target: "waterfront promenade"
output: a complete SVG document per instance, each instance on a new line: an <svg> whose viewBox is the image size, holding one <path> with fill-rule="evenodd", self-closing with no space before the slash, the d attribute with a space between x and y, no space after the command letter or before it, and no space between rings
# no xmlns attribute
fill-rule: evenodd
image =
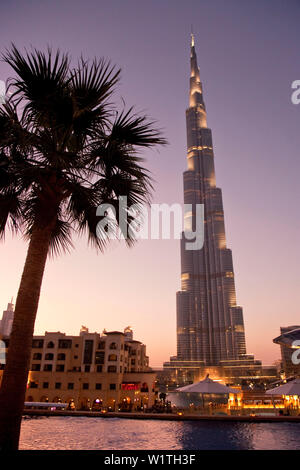
<svg viewBox="0 0 300 470"><path fill-rule="evenodd" d="M79 417L119 418L130 419L158 420L179 421L218 421L241 422L300 422L300 415L296 416L274 415L269 414L243 415L211 414L211 415L188 414L166 413L152 413L130 412L110 412L104 413L97 411L81 411L59 410L29 410L24 411L23 417L43 417L59 416L64 417L68 416Z"/></svg>

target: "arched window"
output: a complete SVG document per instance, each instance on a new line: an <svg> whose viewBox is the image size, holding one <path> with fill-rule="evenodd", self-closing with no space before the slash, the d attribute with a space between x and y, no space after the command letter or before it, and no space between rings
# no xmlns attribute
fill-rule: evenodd
<svg viewBox="0 0 300 470"><path fill-rule="evenodd" d="M117 371L117 367L115 366L108 366L107 372L108 371L109 372L116 373Z"/></svg>
<svg viewBox="0 0 300 470"><path fill-rule="evenodd" d="M48 353L46 354L45 355L45 360L53 360L54 356L54 354L52 353Z"/></svg>
<svg viewBox="0 0 300 470"><path fill-rule="evenodd" d="M117 346L115 342L112 342L110 345L110 349L114 349L113 350L117 349Z"/></svg>
<svg viewBox="0 0 300 470"><path fill-rule="evenodd" d="M117 361L117 355L115 354L110 354L108 357L108 361Z"/></svg>
<svg viewBox="0 0 300 470"><path fill-rule="evenodd" d="M49 343L48 341L47 348L54 348L54 344L51 340Z"/></svg>
<svg viewBox="0 0 300 470"><path fill-rule="evenodd" d="M57 396L53 398L52 402L55 403L61 403L62 401L61 397Z"/></svg>
<svg viewBox="0 0 300 470"><path fill-rule="evenodd" d="M49 400L47 396L43 395L40 399L40 402L48 402Z"/></svg>

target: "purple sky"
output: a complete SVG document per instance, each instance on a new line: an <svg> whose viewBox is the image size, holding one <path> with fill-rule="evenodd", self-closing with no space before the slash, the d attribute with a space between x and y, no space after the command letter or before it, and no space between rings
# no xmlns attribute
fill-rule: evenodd
<svg viewBox="0 0 300 470"><path fill-rule="evenodd" d="M159 151L144 152L156 182L153 202L182 203L182 173L186 168L185 110L188 105L189 37L192 23L196 41L196 46L208 117L208 126L212 128L214 145L217 183L223 190L227 244L233 251L238 305L243 305L248 350L268 364L280 356L279 348L272 343L281 325L300 324L299 305L299 272L300 260L299 239L300 107L291 103L291 82L300 78L299 40L300 4L298 0L188 0L184 1L164 0L114 0L107 2L100 0L75 0L29 1L1 0L0 48L2 52L13 42L18 46L44 48L48 45L69 51L75 61L82 53L85 58L105 56L122 68L122 80L115 98L121 107L122 100L156 118L171 145ZM144 241L129 250L122 244L112 245L104 255L98 255L81 239L71 254L49 262L46 269L35 333L58 330L76 335L83 323L94 331L132 326L136 337L147 344L151 365L158 366L176 352L175 331L175 293L180 287L180 262L179 241ZM19 239L7 236L6 243L0 245L1 266L0 307L5 308L10 297L16 295L25 257L26 244ZM6 64L0 63L0 79L5 80L11 73Z"/></svg>

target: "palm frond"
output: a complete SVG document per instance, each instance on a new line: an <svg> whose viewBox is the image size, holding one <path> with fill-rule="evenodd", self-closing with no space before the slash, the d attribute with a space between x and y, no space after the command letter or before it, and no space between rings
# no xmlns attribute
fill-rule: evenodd
<svg viewBox="0 0 300 470"><path fill-rule="evenodd" d="M21 99L24 103L23 117L33 126L36 127L43 124L47 126L55 127L72 121L72 101L68 92L68 84L67 75L69 71L69 58L67 54L61 54L59 50L54 54L49 48L47 54L35 49L22 55L15 45L10 48L1 58L12 67L18 76L10 80L8 91L12 89L10 101L16 100L19 105Z"/></svg>
<svg viewBox="0 0 300 470"><path fill-rule="evenodd" d="M106 101L109 96L113 93L115 86L119 80L120 70L111 65L109 61L105 61L103 58L99 60L94 59L91 65L86 61L81 58L76 69L73 69L70 81L72 97L73 97L76 106L75 119L83 113L97 108ZM103 112L103 108L101 108L101 112Z"/></svg>
<svg viewBox="0 0 300 470"><path fill-rule="evenodd" d="M49 251L49 255L53 257L61 254L62 253L69 252L71 248L75 248L72 242L72 225L68 222L57 218L55 227L54 228L50 242Z"/></svg>
<svg viewBox="0 0 300 470"><path fill-rule="evenodd" d="M116 70L111 64L103 59L97 60L95 58L91 65L87 62L81 59L76 70L73 71L70 83L70 88L74 106L74 120L73 122L74 136L80 143L86 135L92 137L103 130L108 127L110 117L112 113L111 109L112 105L107 100L112 94L119 79L120 69Z"/></svg>
<svg viewBox="0 0 300 470"><path fill-rule="evenodd" d="M22 210L22 200L17 193L9 191L4 193L0 193L0 239L3 239L5 236L5 230L7 226L13 232L11 233L16 233L22 226L23 221Z"/></svg>
<svg viewBox="0 0 300 470"><path fill-rule="evenodd" d="M11 49L6 51L6 53L2 55L2 59L11 66L18 76L10 81L14 88L14 92L12 96L18 96L32 103L39 102L42 97L47 99L55 94L59 88L64 89L66 86L66 78L69 71L69 58L67 54L61 54L59 50L53 55L52 50L48 48L48 55L36 49L23 55L21 53L13 43Z"/></svg>
<svg viewBox="0 0 300 470"><path fill-rule="evenodd" d="M149 121L146 116L139 116L133 113L133 108L130 108L127 112L123 111L119 114L117 114L111 130L111 141L116 141L125 145L130 145L134 147L148 147L156 145L163 145L167 144L166 138L162 137L161 131L155 128L155 121Z"/></svg>

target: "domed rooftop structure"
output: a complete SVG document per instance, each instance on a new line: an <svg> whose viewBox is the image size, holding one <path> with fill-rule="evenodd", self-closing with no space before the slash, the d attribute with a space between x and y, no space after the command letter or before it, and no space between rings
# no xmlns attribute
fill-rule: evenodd
<svg viewBox="0 0 300 470"><path fill-rule="evenodd" d="M201 381L176 389L176 392L187 392L191 393L212 394L223 394L238 393L237 390L229 387L213 380L209 378L208 374L205 379Z"/></svg>
<svg viewBox="0 0 300 470"><path fill-rule="evenodd" d="M266 391L266 394L275 395L295 395L300 396L300 379L296 379L291 381L290 381L285 384Z"/></svg>

